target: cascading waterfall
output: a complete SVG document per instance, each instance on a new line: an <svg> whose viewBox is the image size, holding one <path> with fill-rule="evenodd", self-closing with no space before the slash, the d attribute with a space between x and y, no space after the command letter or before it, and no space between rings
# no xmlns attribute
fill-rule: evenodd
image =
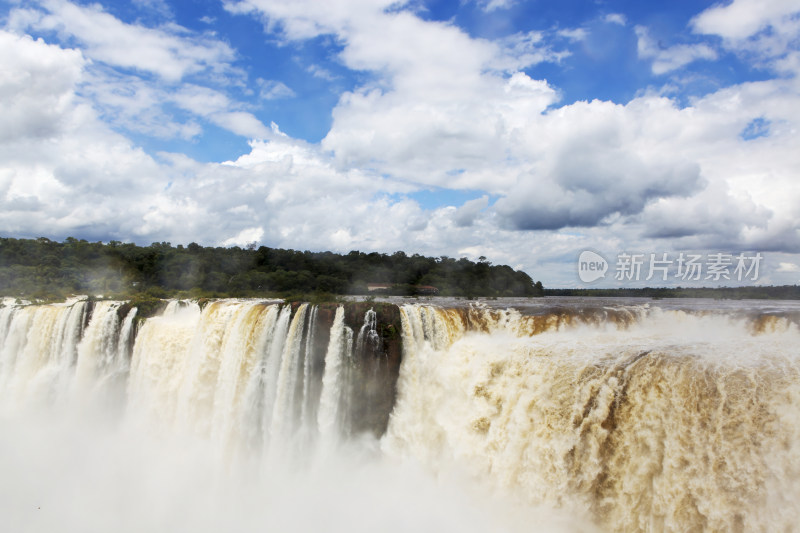
<svg viewBox="0 0 800 533"><path fill-rule="evenodd" d="M369 309L365 314L364 321L357 338L356 350L361 353L366 349L377 350L380 339L377 329L377 314L373 309Z"/></svg>
<svg viewBox="0 0 800 533"><path fill-rule="evenodd" d="M0 308L0 405L5 413L24 413L27 406L98 403L123 404L117 415L159 435L180 434L206 442L228 459L274 456L277 449L305 458L317 447L346 445L350 438L364 434L378 436L382 455L419 464L439 475L457 471L499 496L528 506L562 510L569 518L565 530L593 530L589 522L607 531L792 531L800 521L800 396L799 331L796 311L688 311L636 304L605 306L557 306L530 311L476 306L447 308L416 304L381 307L291 305L252 300L171 301L160 315L140 320L135 309L118 302L81 300L45 305L5 305Z"/></svg>
<svg viewBox="0 0 800 533"><path fill-rule="evenodd" d="M56 401L64 398L72 384L75 364L83 327L88 311L88 303L84 300L44 306L14 306L5 309L6 330L0 350L0 392L4 401L19 403Z"/></svg>
<svg viewBox="0 0 800 533"><path fill-rule="evenodd" d="M335 364L325 365L328 358L349 359L352 351L352 330L349 344L344 342L335 356L333 347L326 359L319 349L321 341L329 342L318 325L318 307L301 304L294 312L290 306L252 301L231 301L211 301L202 311L196 305L168 306L163 315L147 320L137 335L130 378L129 395L131 406L139 413L148 412L164 427L178 426L184 431L209 437L223 448L242 447L253 451L266 450L279 444L291 447L312 439L328 418L338 429L342 423L346 401L342 392L348 388L344 374L332 379L322 377L323 369L330 374ZM343 330L343 307L336 310L330 342L334 347Z"/></svg>
<svg viewBox="0 0 800 533"><path fill-rule="evenodd" d="M296 313L290 325L286 343L281 359L281 364L278 376L278 380L270 430L270 439L288 439L295 431L294 423L297 417L298 403L298 384L301 378L303 346L303 342L308 304L301 304Z"/></svg>
<svg viewBox="0 0 800 533"><path fill-rule="evenodd" d="M552 505L595 521L610 531L790 531L796 529L800 515L795 499L800 495L800 415L796 414L800 392L799 336L796 322L773 316L754 320L655 309L627 314L616 311L574 316L549 330L540 326L553 318L520 315L506 321L486 312L481 335L463 331L471 317L463 312L407 304L401 309L404 331L404 358L398 385L398 398L383 446L387 453L414 456L433 469L452 461L530 503Z"/></svg>
<svg viewBox="0 0 800 533"><path fill-rule="evenodd" d="M352 353L353 330L344 324L344 308L340 306L336 311L325 358L325 366L318 415L318 426L320 434L327 439L338 439L338 430L343 427L344 421L340 418L343 412L342 405L345 400L343 392L345 377L345 358Z"/></svg>
<svg viewBox="0 0 800 533"><path fill-rule="evenodd" d="M116 310L121 305L117 302L108 302L104 301L96 304L93 310L93 318L84 331L82 339L77 348L78 354L75 370L75 383L78 388L91 389L106 377L127 370L127 359L120 357L119 342L120 322Z"/></svg>
<svg viewBox="0 0 800 533"><path fill-rule="evenodd" d="M316 321L318 309L315 305L311 310L309 318L303 357L303 369L302 410L300 422L301 427L306 427L310 424L316 413L314 398L318 399L319 392L314 385L315 354L314 349L314 335L316 331Z"/></svg>

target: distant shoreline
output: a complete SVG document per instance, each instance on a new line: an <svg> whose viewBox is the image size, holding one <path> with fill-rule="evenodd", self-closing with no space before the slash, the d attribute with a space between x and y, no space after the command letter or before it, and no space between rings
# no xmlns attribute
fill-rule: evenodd
<svg viewBox="0 0 800 533"><path fill-rule="evenodd" d="M752 299L775 300L800 300L800 286L794 285L785 285L783 286L755 286L733 287L704 287L698 288L676 287L652 288L648 287L642 288L588 289L544 289L544 296L614 297L641 297L658 299L667 298L700 298L723 299Z"/></svg>

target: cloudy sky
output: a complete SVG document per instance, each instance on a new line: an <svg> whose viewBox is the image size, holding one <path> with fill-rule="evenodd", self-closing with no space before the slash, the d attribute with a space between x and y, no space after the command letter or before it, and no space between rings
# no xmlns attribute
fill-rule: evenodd
<svg viewBox="0 0 800 533"><path fill-rule="evenodd" d="M65 238L215 245L262 245L306 250L373 251L478 258L523 269L549 287L581 287L576 262L582 250L593 250L608 260L609 272L596 286L636 285L633 275L615 279L625 254L643 254L641 285L692 285L679 275L677 257L699 255L706 269L696 285L800 283L800 0L763 0L643 2L639 0L408 0L144 0L91 2L0 0L0 232L3 236ZM760 252L759 273L736 283L736 258L750 258ZM669 274L644 284L651 253L670 262ZM712 257L730 259L730 281L706 277Z"/></svg>

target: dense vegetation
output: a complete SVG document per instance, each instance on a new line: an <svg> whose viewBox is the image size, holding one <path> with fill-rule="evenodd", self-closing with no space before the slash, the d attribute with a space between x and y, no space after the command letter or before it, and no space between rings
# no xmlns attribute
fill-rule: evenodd
<svg viewBox="0 0 800 533"><path fill-rule="evenodd" d="M263 247L204 247L194 243L185 246L163 242L144 247L115 241L106 244L70 238L61 243L44 238L34 239L0 238L0 295L42 299L62 298L75 293L129 298L181 296L192 297L254 296L289 296L293 294L367 294L367 283L391 283L390 294L413 295L420 291L420 286L435 286L441 295L466 296L535 296L543 294L542 283L533 281L526 273L504 266L492 265L482 257L477 263L464 258L409 256L399 250L392 255L354 251L344 255L327 252L298 251Z"/></svg>
<svg viewBox="0 0 800 533"><path fill-rule="evenodd" d="M747 299L800 299L800 286L749 286L747 287L714 287L688 288L684 287L668 288L632 288L610 289L544 289L544 295L551 296L617 297L683 298Z"/></svg>

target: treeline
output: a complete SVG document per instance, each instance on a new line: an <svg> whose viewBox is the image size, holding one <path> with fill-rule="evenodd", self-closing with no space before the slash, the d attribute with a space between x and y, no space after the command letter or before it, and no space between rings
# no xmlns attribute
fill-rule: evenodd
<svg viewBox="0 0 800 533"><path fill-rule="evenodd" d="M197 297L257 297L320 293L339 295L350 294L367 294L367 283L390 283L389 294L415 295L423 285L436 287L440 295L463 296L540 296L543 291L542 283L534 281L525 273L504 265L492 265L482 257L477 263L464 258L409 256L401 251L391 254L352 252L345 254L289 250L264 247L204 247L195 243L173 246L167 241L144 246L113 241L107 244L70 238L61 243L44 238L32 239L0 238L0 295L39 299L62 298L72 293L134 298L144 295L158 298L172 296Z"/></svg>
<svg viewBox="0 0 800 533"><path fill-rule="evenodd" d="M547 289L543 291L545 296L571 296L594 297L639 297L662 298L702 298L725 299L800 299L800 286L791 285L787 286L757 286L735 287L713 287L691 288L684 287L666 288L630 288L608 289Z"/></svg>

